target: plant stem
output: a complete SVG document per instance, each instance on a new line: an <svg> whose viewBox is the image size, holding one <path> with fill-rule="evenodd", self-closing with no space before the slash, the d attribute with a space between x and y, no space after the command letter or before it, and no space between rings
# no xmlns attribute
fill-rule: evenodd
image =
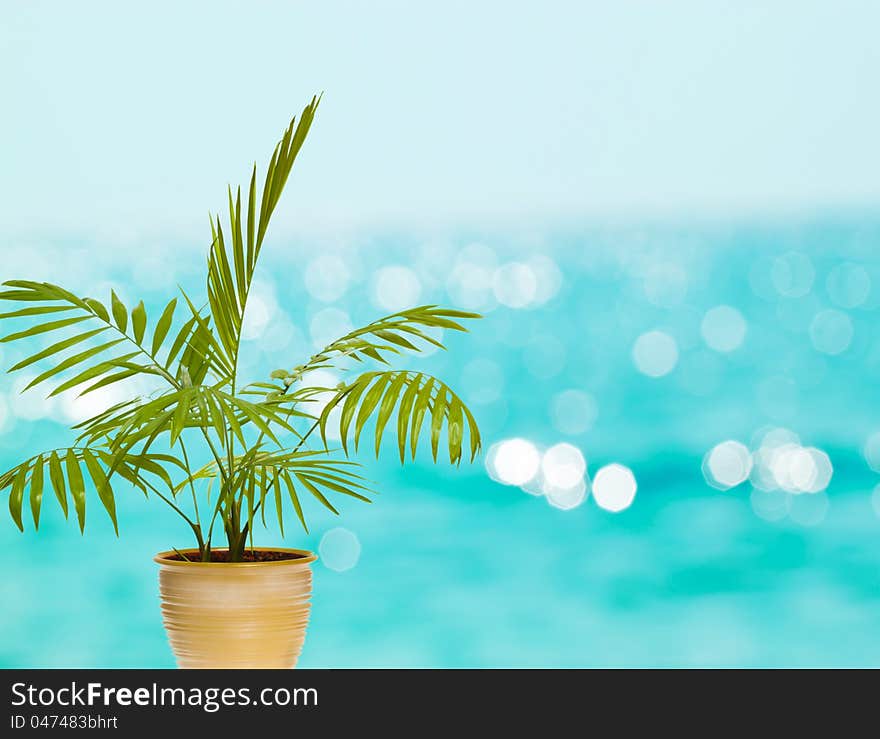
<svg viewBox="0 0 880 739"><path fill-rule="evenodd" d="M196 520L196 524L200 526L200 518L196 492L192 480L192 472L186 448L183 439L183 435L180 438L180 444L187 472L188 479L193 501Z"/></svg>
<svg viewBox="0 0 880 739"><path fill-rule="evenodd" d="M311 434L317 429L320 423L320 418L317 418L311 427L301 439L298 444L294 447L293 452L294 453L298 451L306 441Z"/></svg>
<svg viewBox="0 0 880 739"><path fill-rule="evenodd" d="M192 521L172 500L168 498L157 488L144 478L140 478L143 483L148 487L185 520L192 529L196 537L200 554L204 552L205 546L205 542L202 534L200 525Z"/></svg>
<svg viewBox="0 0 880 739"><path fill-rule="evenodd" d="M216 464L218 468L218 472L221 478L221 488L218 494L218 499L209 529L208 543L210 547L210 533L213 529L213 525L214 519L222 507L224 496L224 488L228 488L229 484L229 477L232 473L231 469L227 472L224 468L219 454L210 438L210 435L204 427L199 427L214 458Z"/></svg>

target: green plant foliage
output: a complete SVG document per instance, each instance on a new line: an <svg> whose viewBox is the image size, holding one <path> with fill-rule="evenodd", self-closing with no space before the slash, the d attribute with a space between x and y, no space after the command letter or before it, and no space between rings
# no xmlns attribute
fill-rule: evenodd
<svg viewBox="0 0 880 739"><path fill-rule="evenodd" d="M259 193L255 165L246 193L228 188L226 223L219 214L212 216L205 305L199 307L184 290L151 319L142 301L128 307L112 290L107 300L77 295L53 284L23 280L5 281L0 299L19 305L0 317L16 326L0 343L24 342L39 336L45 347L16 363L9 372L43 366L25 390L41 387L50 396L72 391L82 396L135 377L151 380L158 388L147 396L136 394L73 427L77 435L71 447L43 451L0 475L0 490L8 490L10 516L23 531L26 505L37 529L46 492L50 490L66 518L72 510L82 531L91 489L117 531L116 492L120 480L148 496L158 497L184 519L194 534L203 560L208 560L218 521L234 561L240 560L258 520L265 525L267 508L273 509L283 535L286 509L292 509L300 525L308 532L303 502L310 498L337 515L336 497L370 502L374 492L348 454L357 450L366 429L377 457L386 431L395 435L399 459L415 458L424 428L434 462L445 445L450 463L459 464L466 452L472 461L482 446L476 420L460 398L444 382L423 373L391 369L391 361L431 345L446 348L425 329L466 330L462 322L480 316L428 304L379 319L338 339L301 364L272 372L268 382L239 383L238 359L245 308L269 222L312 123L320 100L315 97L285 130L272 155ZM333 389L309 385L309 372L322 368L345 369L370 360L388 369L364 371ZM327 443L331 412L339 407L341 450L333 450Z"/></svg>

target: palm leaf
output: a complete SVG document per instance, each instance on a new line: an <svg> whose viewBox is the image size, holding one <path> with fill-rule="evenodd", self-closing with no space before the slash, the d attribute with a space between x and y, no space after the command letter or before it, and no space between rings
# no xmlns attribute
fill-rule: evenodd
<svg viewBox="0 0 880 739"><path fill-rule="evenodd" d="M44 482L47 475L63 514L68 517L67 490L72 497L79 527L82 532L85 526L87 499L86 475L118 534L115 497L111 484L111 477L115 472L142 490L146 489L139 469L157 476L170 487L172 483L165 467L170 466L179 469L184 467L176 458L164 454L128 455L119 460L101 448L83 447L72 447L38 454L0 476L0 490L10 488L10 511L17 526L22 529L21 515L25 489L30 486L28 498L36 530L39 526L43 500Z"/></svg>
<svg viewBox="0 0 880 739"><path fill-rule="evenodd" d="M208 263L207 290L211 315L222 349L211 349L221 355L232 376L235 372L241 338L241 328L256 265L270 220L313 119L320 100L316 97L303 110L298 121L294 118L288 126L273 153L268 166L257 213L256 168L253 172L248 193L246 234L243 228L241 194L238 188L233 200L232 188L228 188L228 204L229 218L227 239L219 216L211 218L212 240Z"/></svg>
<svg viewBox="0 0 880 739"><path fill-rule="evenodd" d="M424 374L401 371L366 372L335 393L326 405L319 419L321 433L326 448L326 432L331 412L342 403L342 410L339 430L343 450L348 454L348 435L355 418L354 441L356 449L362 431L371 418L375 418L375 451L378 456L384 432L396 406L398 410L397 433L400 456L403 462L408 439L411 455L414 460L425 416L429 418L432 456L436 462L444 424L448 427L446 436L450 462L455 463L461 460L461 448L465 424L469 432L472 461L481 448L479 429L471 413L457 395L439 379Z"/></svg>
<svg viewBox="0 0 880 739"><path fill-rule="evenodd" d="M127 363L129 369L148 374L159 375L173 383L174 379L165 370L190 336L192 328L177 335L181 342L168 351L170 358L163 362L158 359L170 330L173 316L174 301L168 305L160 318L151 341L147 343L147 315L142 301L129 313L115 292L111 290L109 311L100 301L89 297L81 298L56 285L29 281L13 280L3 284L17 289L0 292L0 300L42 302L48 305L32 306L16 311L0 314L0 320L30 316L38 318L37 322L28 329L13 332L0 339L5 342L19 341L43 334L60 332L85 321L98 322L100 326L57 340L48 347L17 363L9 371L16 371L53 356L112 329L119 335L119 343L127 341L137 350L116 361ZM78 360L65 365L65 369L94 357L88 349L79 356ZM54 320L53 314L61 311L76 311L80 314ZM95 379L104 372L98 372L85 379ZM103 370L112 369L111 365L105 365Z"/></svg>
<svg viewBox="0 0 880 739"><path fill-rule="evenodd" d="M426 305L386 316L351 332L336 340L311 357L308 362L293 369L287 375L294 381L301 379L304 374L319 368L333 366L341 360L347 358L360 359L359 353L387 365L388 355L397 355L401 349L419 352L428 344L442 349L446 348L444 344L425 332L424 328L438 328L466 332L466 327L454 319L479 319L480 314L452 310L432 305ZM415 338L425 344L413 343L409 338Z"/></svg>

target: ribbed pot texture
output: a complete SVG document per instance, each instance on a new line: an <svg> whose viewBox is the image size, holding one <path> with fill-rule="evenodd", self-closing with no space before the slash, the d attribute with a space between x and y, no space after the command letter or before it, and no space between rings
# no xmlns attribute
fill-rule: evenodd
<svg viewBox="0 0 880 739"><path fill-rule="evenodd" d="M177 554L173 551L159 553L154 559L160 566L159 575L160 596L163 622L179 668L294 668L303 645L309 615L312 584L311 563L318 559L314 553L302 550L275 548L271 551L294 552L303 556L296 559L263 562L217 563L186 562L169 558ZM198 550L180 550L193 560L198 558Z"/></svg>

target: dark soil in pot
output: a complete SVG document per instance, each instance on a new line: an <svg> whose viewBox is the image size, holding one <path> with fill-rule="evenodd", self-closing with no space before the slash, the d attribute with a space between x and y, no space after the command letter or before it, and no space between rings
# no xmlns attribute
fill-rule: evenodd
<svg viewBox="0 0 880 739"><path fill-rule="evenodd" d="M267 550L255 549L257 550L245 550L241 561L246 562L269 562L302 559L305 555L292 552ZM215 563L225 563L229 562L229 554L226 550L211 551L210 562ZM178 554L166 556L166 559L173 561L198 561L198 555L188 555L185 557Z"/></svg>

